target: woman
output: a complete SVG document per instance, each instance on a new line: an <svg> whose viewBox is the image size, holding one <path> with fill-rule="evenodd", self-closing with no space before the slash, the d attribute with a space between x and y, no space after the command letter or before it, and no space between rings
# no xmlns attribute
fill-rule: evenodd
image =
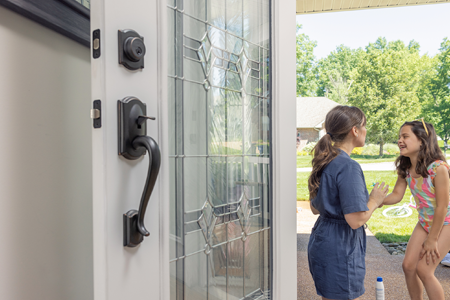
<svg viewBox="0 0 450 300"><path fill-rule="evenodd" d="M368 221L372 214L382 203L388 191L388 186L376 184L370 195L367 191L363 172L359 164L349 157L354 148L364 146L366 134L366 119L364 114L358 107L344 106L337 106L328 113L325 120L325 127L327 134L320 139L314 149L314 156L312 162L313 169L308 181L311 203L311 209L314 214L320 214L312 230L308 247L308 258L310 270L315 283L317 293L325 300L330 299L356 299L364 293L366 237L363 225Z"/></svg>

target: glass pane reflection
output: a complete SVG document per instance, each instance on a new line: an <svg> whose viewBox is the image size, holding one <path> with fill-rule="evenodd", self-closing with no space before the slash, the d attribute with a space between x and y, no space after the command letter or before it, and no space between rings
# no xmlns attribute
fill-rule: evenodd
<svg viewBox="0 0 450 300"><path fill-rule="evenodd" d="M270 81L269 0L167 0L169 37L169 117L170 131L171 229L170 257L171 271L171 299L177 300L194 299L225 299L230 300L271 299L271 279L270 176Z"/></svg>

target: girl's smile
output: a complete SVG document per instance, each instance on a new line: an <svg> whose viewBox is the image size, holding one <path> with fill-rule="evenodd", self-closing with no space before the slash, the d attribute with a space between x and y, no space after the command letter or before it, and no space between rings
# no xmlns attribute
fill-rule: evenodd
<svg viewBox="0 0 450 300"><path fill-rule="evenodd" d="M400 155L408 157L411 157L411 155L417 155L420 149L422 143L412 131L410 126L406 125L401 128L398 142L398 146L400 150Z"/></svg>

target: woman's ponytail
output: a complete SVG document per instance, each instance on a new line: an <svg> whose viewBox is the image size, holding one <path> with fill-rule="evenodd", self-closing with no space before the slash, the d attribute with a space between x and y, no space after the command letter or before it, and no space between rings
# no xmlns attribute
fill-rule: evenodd
<svg viewBox="0 0 450 300"><path fill-rule="evenodd" d="M358 129L366 124L366 118L363 112L359 108L351 106L337 106L327 113L325 121L325 130L328 132L318 142L313 149L312 170L308 180L308 187L310 195L310 200L316 197L320 183L320 179L323 171L328 164L340 154L340 150L336 145L345 140L348 134L355 125Z"/></svg>
<svg viewBox="0 0 450 300"><path fill-rule="evenodd" d="M310 176L308 180L308 186L310 194L310 199L313 199L316 195L320 182L320 178L323 170L339 153L339 149L333 146L332 137L330 134L326 134L321 138L315 146L313 150L313 156L312 163L313 169Z"/></svg>

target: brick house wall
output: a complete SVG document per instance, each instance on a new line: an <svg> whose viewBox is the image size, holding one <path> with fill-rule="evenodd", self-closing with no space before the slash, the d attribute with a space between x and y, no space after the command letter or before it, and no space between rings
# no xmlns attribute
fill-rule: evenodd
<svg viewBox="0 0 450 300"><path fill-rule="evenodd" d="M312 142L316 142L319 138L319 131L313 128L297 128L297 151L300 151L307 143Z"/></svg>

